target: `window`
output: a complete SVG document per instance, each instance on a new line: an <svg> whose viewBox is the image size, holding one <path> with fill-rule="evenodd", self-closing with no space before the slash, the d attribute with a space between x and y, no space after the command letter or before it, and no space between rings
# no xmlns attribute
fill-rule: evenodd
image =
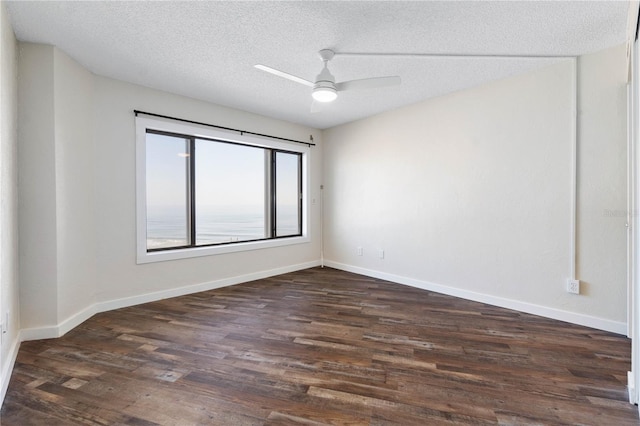
<svg viewBox="0 0 640 426"><path fill-rule="evenodd" d="M148 133L146 148L146 209L147 249L159 249L178 246L186 246L189 242L189 235L188 230L189 220L187 200L188 196L188 177L185 171L188 166L188 157L189 141L183 137L177 137Z"/></svg>
<svg viewBox="0 0 640 426"><path fill-rule="evenodd" d="M309 241L306 223L306 174L309 151L307 146L168 121L137 117L137 183L138 263L142 263L293 244Z"/></svg>
<svg viewBox="0 0 640 426"><path fill-rule="evenodd" d="M197 139L196 144L195 171L196 228L195 245L201 245L264 239L270 237L265 193L269 187L265 174L268 166L266 162L271 153L268 149Z"/></svg>

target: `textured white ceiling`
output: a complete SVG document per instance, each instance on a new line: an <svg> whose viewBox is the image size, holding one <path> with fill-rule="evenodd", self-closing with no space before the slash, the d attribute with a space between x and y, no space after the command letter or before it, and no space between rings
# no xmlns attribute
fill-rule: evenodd
<svg viewBox="0 0 640 426"><path fill-rule="evenodd" d="M235 2L149 2L145 1L37 2L11 1L6 4L18 40L55 45L96 74L130 82L318 128L326 128L440 95L467 88L550 64L560 59L452 58L415 58L338 56L331 61L330 68L338 81L390 75L401 75L402 86L341 93L338 99L318 113L310 113L310 88L271 75L253 68L256 63L264 64L312 81L321 68L318 51L327 47L338 52L358 52L572 56L593 52L626 42L628 1L532 1L479 1L367 2L363 1Z"/></svg>

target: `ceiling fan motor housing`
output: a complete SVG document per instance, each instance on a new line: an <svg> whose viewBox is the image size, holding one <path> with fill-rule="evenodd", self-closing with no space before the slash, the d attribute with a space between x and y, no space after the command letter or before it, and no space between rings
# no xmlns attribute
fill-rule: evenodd
<svg viewBox="0 0 640 426"><path fill-rule="evenodd" d="M331 102L337 98L337 91L333 82L329 81L319 81L315 83L312 94L313 98L317 101L322 102Z"/></svg>
<svg viewBox="0 0 640 426"><path fill-rule="evenodd" d="M317 75L313 90L312 95L314 99L320 102L331 102L337 98L337 90L335 84L335 79L328 69L325 61L325 65L321 72Z"/></svg>

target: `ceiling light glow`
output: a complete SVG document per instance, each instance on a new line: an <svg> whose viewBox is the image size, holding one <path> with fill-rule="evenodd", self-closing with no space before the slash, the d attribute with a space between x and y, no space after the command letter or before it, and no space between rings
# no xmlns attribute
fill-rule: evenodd
<svg viewBox="0 0 640 426"><path fill-rule="evenodd" d="M313 99L319 102L330 102L334 101L337 97L337 92L334 88L330 87L317 87L313 90L312 95Z"/></svg>

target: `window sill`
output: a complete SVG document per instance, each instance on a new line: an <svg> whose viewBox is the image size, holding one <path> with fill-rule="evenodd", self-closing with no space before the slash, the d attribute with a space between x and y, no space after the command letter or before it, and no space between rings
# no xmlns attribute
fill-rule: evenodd
<svg viewBox="0 0 640 426"><path fill-rule="evenodd" d="M311 240L308 236L293 237L250 242L242 243L228 244L216 246L201 247L151 252L146 252L146 247L138 247L137 260L136 264L142 264L199 257L264 249L306 243Z"/></svg>

